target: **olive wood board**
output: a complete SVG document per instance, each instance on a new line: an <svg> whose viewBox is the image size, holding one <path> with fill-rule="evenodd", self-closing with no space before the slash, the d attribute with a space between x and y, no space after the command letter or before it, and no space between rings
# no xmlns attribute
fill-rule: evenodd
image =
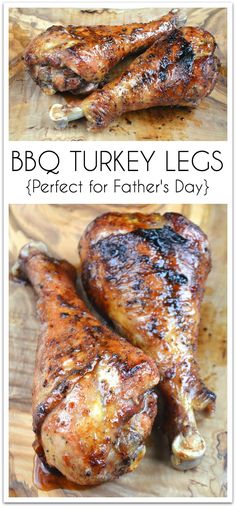
<svg viewBox="0 0 236 507"><path fill-rule="evenodd" d="M147 452L139 467L133 472L125 475L116 480L94 487L82 487L75 490L57 489L49 491L43 491L36 488L33 482L33 464L34 452L32 446L34 438L31 423L31 389L39 323L36 312L36 300L32 287L10 282L10 416L10 497L149 497L153 499L157 497L226 497L227 486L226 464L227 460L226 383L226 249L226 205L146 205L130 206L106 205L11 205L10 210L9 243L10 269L16 259L20 248L30 239L40 240L46 242L52 254L60 258L64 258L78 267L79 263L77 247L80 236L89 222L98 215L109 210L120 211L164 212L169 211L180 212L197 224L208 234L212 252L212 270L208 278L201 313L198 356L202 375L208 387L217 393L216 413L208 418L200 417L198 421L199 428L207 443L207 447L205 457L197 468L186 472L175 471L170 465L168 444L165 437L155 424L147 444Z"/></svg>
<svg viewBox="0 0 236 507"><path fill-rule="evenodd" d="M26 72L22 58L26 47L33 38L53 24L60 25L75 24L73 25L118 24L137 22L146 22L157 18L169 11L168 6L164 8L100 9L44 8L11 8L9 16L9 54L10 58L9 67L9 140L33 141L42 140L52 141L135 140L166 140L218 141L227 139L227 81L226 77L227 53L227 27L226 8L185 8L184 12L187 16L187 25L200 26L209 31L214 35L218 45L217 52L222 64L220 76L211 95L202 101L196 109L183 108L156 108L128 113L117 119L108 127L97 132L87 131L85 119L70 123L65 129L58 129L49 118L48 111L54 103L63 103L67 102L79 105L81 99L69 94L48 96L42 93L40 89ZM125 63L118 65L112 75L118 75Z"/></svg>

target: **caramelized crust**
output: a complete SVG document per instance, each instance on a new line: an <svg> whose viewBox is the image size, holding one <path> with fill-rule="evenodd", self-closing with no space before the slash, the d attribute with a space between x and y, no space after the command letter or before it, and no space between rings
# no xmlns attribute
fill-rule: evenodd
<svg viewBox="0 0 236 507"><path fill-rule="evenodd" d="M162 40L158 40L140 56L136 58L124 73L116 79L106 85L100 90L95 91L80 104L82 110L89 123L89 128L93 130L105 127L117 117L126 112L145 109L157 106L196 106L205 97L211 93L215 85L218 74L219 60L214 54L216 45L213 35L199 28L185 27L174 31Z"/></svg>
<svg viewBox="0 0 236 507"><path fill-rule="evenodd" d="M41 331L38 343L33 390L33 428L36 434L35 450L46 464L57 469L69 479L80 484L97 484L116 477L135 468L145 452L144 440L150 432L156 412L156 396L151 390L158 382L159 378L155 362L106 327L91 314L76 292L75 285L76 272L70 264L49 257L43 244L39 243L30 243L20 251L18 266L20 276L31 282L38 296L38 312L41 323Z"/></svg>
<svg viewBox="0 0 236 507"><path fill-rule="evenodd" d="M52 26L33 40L26 49L25 56L25 63L32 77L44 92L51 95L56 92L73 91L80 93L88 92L95 88L106 76L111 69L121 60L130 54L146 48L165 34L169 34L176 27L180 25L179 16L176 9L157 20L147 23L136 23L118 26L92 26L88 27L78 26Z"/></svg>
<svg viewBox="0 0 236 507"><path fill-rule="evenodd" d="M160 387L166 403L166 413L165 428L168 434L172 448L172 462L176 468L191 468L197 464L205 451L205 443L197 429L193 409L211 412L214 408L215 395L201 382L196 356L198 329L200 317L200 306L203 295L205 282L211 266L209 247L206 235L195 225L183 216L174 213L143 215L139 213L130 214L108 213L96 219L87 229L80 242L80 254L82 262L83 283L88 295L98 309L114 323L119 332L133 344L141 348L156 361L161 375Z"/></svg>

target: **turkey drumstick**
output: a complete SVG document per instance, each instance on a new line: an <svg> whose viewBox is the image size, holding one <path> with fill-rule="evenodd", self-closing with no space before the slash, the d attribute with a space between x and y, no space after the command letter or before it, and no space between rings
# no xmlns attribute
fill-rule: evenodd
<svg viewBox="0 0 236 507"><path fill-rule="evenodd" d="M166 417L165 428L170 440L172 452L172 463L176 468L185 469L196 466L205 452L205 443L197 429L193 410L210 412L214 409L215 395L207 389L201 380L195 356L200 315L200 304L203 296L204 286L211 264L207 237L199 228L182 216L174 213L144 215L139 213L130 214L108 213L98 218L88 226L80 242L80 254L82 262L82 277L84 286L91 300L99 310L113 322L120 333L135 345L141 348L156 361L161 375L160 386L166 406Z"/></svg>
<svg viewBox="0 0 236 507"><path fill-rule="evenodd" d="M57 92L72 91L78 93L85 93L90 92L105 78L108 73L117 63L130 54L147 48L157 39L170 32L185 21L176 8L175 9L159 19L148 23L135 23L118 26L76 26L70 25L66 27L60 26L52 26L33 40L26 49L24 59L27 68L31 76L46 94L52 95Z"/></svg>
<svg viewBox="0 0 236 507"><path fill-rule="evenodd" d="M213 90L218 75L219 61L214 54L216 45L213 35L199 28L185 27L174 31L162 40L158 40L145 52L134 60L128 69L119 77L106 85L100 90L94 92L82 102L79 107L56 104L51 108L50 118L63 126L71 121L85 116L88 121L88 128L95 130L105 127L117 117L126 112L145 109L157 106L195 106Z"/></svg>
<svg viewBox="0 0 236 507"><path fill-rule="evenodd" d="M156 395L150 390L159 380L155 362L141 351L118 336L98 321L90 312L77 294L75 286L76 271L68 262L56 260L48 256L46 246L41 243L28 243L21 251L15 269L16 275L31 282L38 297L38 311L41 322L41 331L38 344L33 391L33 425L36 435L35 450L46 464L57 469L70 480L82 485L93 485L111 479L136 468L145 451L144 439L150 432L156 412Z"/></svg>

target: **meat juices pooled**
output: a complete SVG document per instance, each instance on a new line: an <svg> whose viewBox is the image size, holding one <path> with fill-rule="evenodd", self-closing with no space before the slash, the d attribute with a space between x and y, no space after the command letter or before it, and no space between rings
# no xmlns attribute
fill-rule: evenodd
<svg viewBox="0 0 236 507"><path fill-rule="evenodd" d="M166 407L165 420L165 429L169 437L172 453L172 462L175 467L181 469L192 468L198 464L205 451L205 443L197 428L193 410L211 412L214 408L215 394L208 390L200 378L198 365L195 357L200 316L200 306L203 295L205 282L211 266L209 247L206 235L195 225L183 216L173 213L144 215L139 213L129 214L109 213L99 217L89 225L80 242L80 254L82 262L82 277L84 286L91 300L101 312L111 320L122 335L135 345L141 348L156 361L161 377L159 385L163 395Z"/></svg>
<svg viewBox="0 0 236 507"><path fill-rule="evenodd" d="M163 40L158 40L144 53L134 60L128 69L119 77L99 90L95 91L81 103L79 107L56 104L51 108L50 114L51 120L64 124L69 121L85 116L88 122L88 129L95 130L106 127L116 118L127 112L145 109L158 106L197 106L202 99L211 93L215 85L219 71L219 60L214 54L216 46L214 36L200 28L185 27L174 31Z"/></svg>
<svg viewBox="0 0 236 507"><path fill-rule="evenodd" d="M76 292L75 285L76 271L68 262L56 260L48 256L46 245L33 242L28 244L21 250L17 266L18 276L30 281L38 296L38 311L41 323L41 331L38 343L33 390L33 427L36 434L35 450L46 464L57 469L70 480L82 485L94 485L114 478L126 472L134 470L145 453L144 439L149 435L156 412L156 396L151 390L158 382L159 378L155 362L99 322L89 311Z"/></svg>
<svg viewBox="0 0 236 507"><path fill-rule="evenodd" d="M182 24L184 20L177 14L179 10L175 9L158 20L147 23L135 23L118 26L76 26L70 25L66 27L60 26L52 26L33 40L26 49L24 59L30 75L46 94L51 95L57 92L72 91L79 93L87 93L96 88L114 66L125 57L139 50L143 50L149 46L156 40Z"/></svg>

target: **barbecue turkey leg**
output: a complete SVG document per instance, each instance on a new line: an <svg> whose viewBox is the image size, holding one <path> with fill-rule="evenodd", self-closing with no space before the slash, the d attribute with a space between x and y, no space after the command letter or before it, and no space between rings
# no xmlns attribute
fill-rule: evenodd
<svg viewBox="0 0 236 507"><path fill-rule="evenodd" d="M41 329L38 345L33 388L33 427L36 434L35 450L46 464L57 469L70 480L82 485L94 485L114 478L124 473L135 469L145 452L144 440L150 432L156 412L156 396L150 389L157 384L159 378L156 365L152 359L104 326L90 312L77 294L75 286L76 271L69 263L50 258L43 243L31 242L21 249L14 273L32 284L38 297L38 311L41 323Z"/></svg>
<svg viewBox="0 0 236 507"><path fill-rule="evenodd" d="M158 39L169 33L175 28L184 23L184 17L175 9L159 19L148 23L135 23L118 26L76 26L70 25L66 27L60 26L52 26L31 41L25 52L24 59L27 68L31 76L46 94L51 95L57 92L71 91L77 93L87 93L96 88L106 77L109 71L120 61L132 53L145 49Z"/></svg>
<svg viewBox="0 0 236 507"><path fill-rule="evenodd" d="M82 275L83 283L89 297L99 310L113 322L119 332L135 345L141 348L156 361L161 375L160 386L166 406L166 417L165 428L170 440L173 466L180 469L192 468L197 465L205 452L205 443L197 428L193 410L211 412L214 408L215 394L208 390L200 378L198 365L195 357L200 316L200 306L203 295L205 282L211 265L208 241L206 235L195 225L181 215L173 213L144 215L139 213L129 214L109 213L99 217L89 225L80 242L80 254L82 262Z"/></svg>
<svg viewBox="0 0 236 507"><path fill-rule="evenodd" d="M85 116L88 121L88 129L95 130L106 127L116 118L127 112L146 109L156 106L197 106L202 99L212 92L218 75L219 61L214 54L216 45L213 35L199 28L185 27L174 31L163 40L157 40L148 50L138 57L134 61L121 76L106 85L100 90L95 91L81 103L79 107L56 104L51 108L50 115L52 120L57 122L64 127L68 122Z"/></svg>

